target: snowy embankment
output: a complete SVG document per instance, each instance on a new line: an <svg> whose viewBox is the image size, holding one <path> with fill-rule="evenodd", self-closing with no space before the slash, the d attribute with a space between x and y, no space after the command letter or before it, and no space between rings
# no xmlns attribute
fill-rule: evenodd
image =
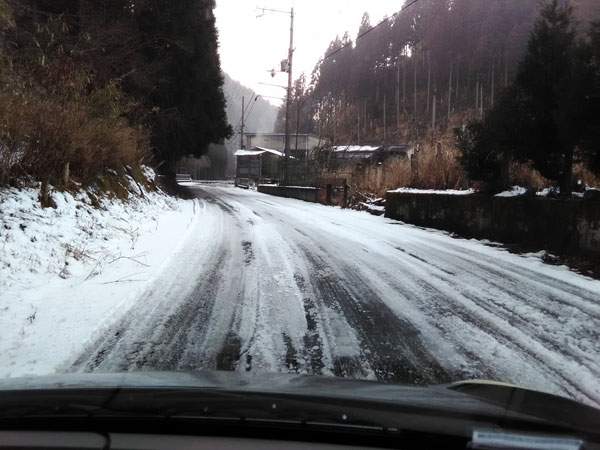
<svg viewBox="0 0 600 450"><path fill-rule="evenodd" d="M182 244L197 218L195 202L174 199L160 192L145 192L143 198L132 193L127 201L98 198L100 207L92 207L92 198L86 193L53 192L56 208L40 208L37 198L39 189L0 190L0 243L2 255L0 264L0 378L54 373L57 366L81 351L85 344L99 336L104 330L128 311L158 272L165 268L177 247Z"/></svg>

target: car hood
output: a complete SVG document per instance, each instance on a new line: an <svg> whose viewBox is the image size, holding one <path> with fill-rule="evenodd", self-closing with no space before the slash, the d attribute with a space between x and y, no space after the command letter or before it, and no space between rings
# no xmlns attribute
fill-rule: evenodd
<svg viewBox="0 0 600 450"><path fill-rule="evenodd" d="M88 373L29 377L0 380L0 419L16 412L20 404L34 405L39 401L45 412L55 402L72 405L86 402L88 411L95 406L105 412L112 410L121 413L162 414L166 411L184 412L188 416L204 416L211 411L219 411L220 415L242 416L246 418L308 421L318 417L321 422L344 423L395 429L401 425L403 429L434 429L463 435L466 427L503 427L567 433L585 437L597 442L600 438L597 429L600 422L600 410L568 399L500 383L472 381L433 386L408 386L330 377L265 373L203 371L199 372L156 372Z"/></svg>

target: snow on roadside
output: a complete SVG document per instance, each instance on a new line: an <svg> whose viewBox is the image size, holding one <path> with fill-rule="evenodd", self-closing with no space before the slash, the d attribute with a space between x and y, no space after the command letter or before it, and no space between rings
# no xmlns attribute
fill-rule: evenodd
<svg viewBox="0 0 600 450"><path fill-rule="evenodd" d="M400 193L423 194L430 194L453 195L467 195L474 194L475 190L471 188L464 190L455 190L451 189L445 190L421 189L403 187L397 189L386 191L392 193Z"/></svg>
<svg viewBox="0 0 600 450"><path fill-rule="evenodd" d="M561 192L558 188L554 187L547 187L543 189L537 192L536 191L536 196L545 197L552 195L557 195Z"/></svg>
<svg viewBox="0 0 600 450"><path fill-rule="evenodd" d="M512 186L510 190L507 190L499 193L494 196L498 197L512 197L522 195L526 193L527 189L523 187L514 185L516 186Z"/></svg>
<svg viewBox="0 0 600 450"><path fill-rule="evenodd" d="M57 366L74 355L128 310L177 248L185 239L197 219L195 202L174 199L159 192L146 192L144 199L133 195L126 201L98 199L101 208L94 208L88 193L53 192L57 208L40 208L37 198L39 190L31 188L19 190L11 189L0 190L0 331L0 378L54 373Z"/></svg>

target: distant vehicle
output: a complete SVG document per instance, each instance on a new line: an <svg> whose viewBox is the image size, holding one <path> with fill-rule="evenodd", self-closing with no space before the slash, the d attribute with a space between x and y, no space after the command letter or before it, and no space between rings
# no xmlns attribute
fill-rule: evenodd
<svg viewBox="0 0 600 450"><path fill-rule="evenodd" d="M500 383L473 381L430 387L411 387L339 378L274 374L251 374L232 372L141 372L113 374L77 374L0 380L0 448L117 448L121 449L220 448L326 448L357 446L375 448L496 448L559 449L600 448L600 410L580 404L572 400Z"/></svg>
<svg viewBox="0 0 600 450"><path fill-rule="evenodd" d="M176 174L176 181L192 181L191 175L190 174L180 173L178 174Z"/></svg>

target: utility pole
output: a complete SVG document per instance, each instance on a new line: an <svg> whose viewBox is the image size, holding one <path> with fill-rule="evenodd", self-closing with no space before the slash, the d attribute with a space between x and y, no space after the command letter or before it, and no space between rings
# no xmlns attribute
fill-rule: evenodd
<svg viewBox="0 0 600 450"><path fill-rule="evenodd" d="M293 50L294 52L293 43L294 8L293 7L288 11L266 8L256 8L262 10L262 14L256 17L261 17L266 11L278 13L290 14L290 42L288 52L287 67L288 79L287 90L286 109L285 132L284 162L283 175L283 182L285 186L288 181L288 174L290 150L290 128L289 124L290 118L291 101L292 79L292 70Z"/></svg>
<svg viewBox="0 0 600 450"><path fill-rule="evenodd" d="M290 116L291 100L292 78L293 41L293 33L294 11L292 6L290 13L290 43L288 53L288 84L287 89L286 110L285 133L284 167L284 185L288 184L289 173L288 172L289 167L290 139L290 129L289 124Z"/></svg>
<svg viewBox="0 0 600 450"><path fill-rule="evenodd" d="M240 149L244 149L244 129L245 125L244 120L245 110L244 112L245 106L245 99L243 95L242 97L242 111L241 122L240 141Z"/></svg>

